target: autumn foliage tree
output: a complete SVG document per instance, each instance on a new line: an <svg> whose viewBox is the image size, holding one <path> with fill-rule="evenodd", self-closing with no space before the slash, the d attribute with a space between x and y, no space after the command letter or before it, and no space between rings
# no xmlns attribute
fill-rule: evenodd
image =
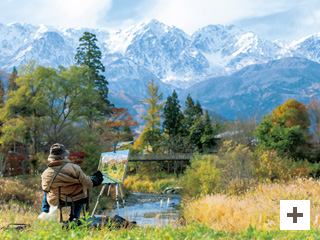
<svg viewBox="0 0 320 240"><path fill-rule="evenodd" d="M264 116L264 120L260 123L256 129L255 135L259 142L260 147L263 147L268 149L275 150L282 155L286 155L295 159L304 158L304 153L303 149L307 142L309 136L308 131L310 124L307 110L306 106L299 102L293 99L291 99L282 105L278 107L270 114Z"/></svg>
<svg viewBox="0 0 320 240"><path fill-rule="evenodd" d="M129 138L133 138L133 134L131 130L127 130L134 126L137 126L138 124L131 115L127 112L128 110L129 109L121 108L115 108L115 107L110 110L112 110L112 114L106 120L102 122L97 125L101 133L101 137L102 139L106 144L111 151L116 151L117 144L120 142L127 140Z"/></svg>
<svg viewBox="0 0 320 240"><path fill-rule="evenodd" d="M308 110L307 106L302 103L301 103L294 99L291 99L279 106L273 111L272 116L272 120L274 123L278 123L286 125L288 127L296 126L300 126L301 129L306 132L306 135L308 133L310 125Z"/></svg>
<svg viewBox="0 0 320 240"><path fill-rule="evenodd" d="M147 115L142 118L146 121L145 127L142 133L136 143L135 148L139 148L143 150L145 149L152 152L157 152L160 146L161 140L161 119L162 109L165 103L160 101L162 100L163 94L159 92L159 88L158 84L155 84L152 78L148 83L147 87L147 91L148 95L146 95L144 100L139 100L148 105L148 110Z"/></svg>

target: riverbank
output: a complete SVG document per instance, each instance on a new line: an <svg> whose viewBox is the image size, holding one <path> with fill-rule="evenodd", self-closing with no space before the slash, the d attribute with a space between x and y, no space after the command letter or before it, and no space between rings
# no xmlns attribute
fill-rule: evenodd
<svg viewBox="0 0 320 240"><path fill-rule="evenodd" d="M147 193L131 193L127 199L126 206L126 212L121 201L119 212L118 214L117 205L114 205L112 210L107 213L108 217L109 216L119 215L126 218L130 221L135 221L138 225L143 226L151 225L152 226L166 226L170 224L175 224L180 221L181 217L180 210L180 205L182 197L178 194L169 194Z"/></svg>
<svg viewBox="0 0 320 240"><path fill-rule="evenodd" d="M24 231L6 230L4 229L0 230L0 239L162 239L282 239L317 239L320 234L320 227L317 220L319 215L320 204L317 197L320 186L318 181L312 180L296 180L291 182L271 184L263 184L252 189L245 194L237 197L233 196L217 195L204 196L189 202L189 205L185 205L183 214L185 221L169 222L169 225L163 224L159 224L155 226L138 226L134 229L130 230L124 229L105 229L101 230L93 229L75 229L67 231L61 228L61 224L56 221L47 222L36 220L40 210L38 207L23 205L13 201L0 205L0 226L4 227L11 223L23 223L30 224L30 228L25 229ZM311 231L280 231L278 223L278 200L287 198L294 199L308 199L312 198ZM162 201L161 209L166 207L165 199L170 196L172 200L179 195L143 194L132 194L132 198L129 197L128 207L143 204L154 204L151 208L156 210L149 213L149 217L154 218L157 213L160 220L164 217L159 210L160 207L159 200ZM146 206L143 210L149 211ZM267 220L273 220L274 224ZM124 216L124 212L119 215ZM144 217L148 218L148 214ZM255 222L256 218L259 222Z"/></svg>
<svg viewBox="0 0 320 240"><path fill-rule="evenodd" d="M318 196L320 189L320 182L312 179L298 179L290 181L275 183L261 183L249 189L244 194L238 195L217 194L204 196L188 201L183 200L181 216L176 206L181 203L182 197L176 194L134 193L127 197L128 207L134 218L129 217L130 220L138 220L138 226L132 230L120 229L104 230L90 229L77 229L69 231L62 230L59 222L43 222L36 219L42 208L37 204L25 204L16 199L0 203L0 227L4 227L11 223L29 223L31 227L21 232L14 231L0 230L0 239L99 239L103 238L114 239L214 239L317 239L320 234L320 224L318 220L320 213L320 202ZM279 202L286 199L300 199L311 200L311 231L279 231ZM5 190L14 189L6 183ZM119 214L124 217L125 215L123 208ZM112 198L103 197L107 201ZM169 214L175 214L176 218ZM116 213L110 212L111 216ZM179 221L182 217L184 221Z"/></svg>
<svg viewBox="0 0 320 240"><path fill-rule="evenodd" d="M170 194L152 193L143 193L133 192L129 194L129 195L126 199L126 205L129 206L146 203L159 202L162 200L164 202L168 201L168 199L172 200L173 199L179 199L179 201L181 200L182 196L178 194Z"/></svg>

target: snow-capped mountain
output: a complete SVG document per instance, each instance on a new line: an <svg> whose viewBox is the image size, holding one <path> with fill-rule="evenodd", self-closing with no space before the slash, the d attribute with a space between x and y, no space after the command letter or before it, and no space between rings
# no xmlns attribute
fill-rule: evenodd
<svg viewBox="0 0 320 240"><path fill-rule="evenodd" d="M192 35L193 43L205 56L209 60L211 64L215 64L223 68L227 73L231 73L251 64L262 63L282 57L286 51L282 49L279 45L273 42L260 38L252 32L245 32L239 28L233 25L210 25L197 31Z"/></svg>
<svg viewBox="0 0 320 240"><path fill-rule="evenodd" d="M281 104L290 99L295 99L305 104L309 104L311 99L320 99L320 64L303 58L283 58L278 60L274 60L264 64L250 65L228 76L224 76L211 78L196 84L189 88L184 90L180 95L181 100L186 99L187 94L191 93L192 98L200 101L205 107L222 115L230 119L234 118L238 116L245 117L257 115L259 117L269 113Z"/></svg>
<svg viewBox="0 0 320 240"><path fill-rule="evenodd" d="M35 60L40 65L56 67L60 65L67 67L73 64L80 38L85 30L96 34L102 55L102 61L106 67L105 75L109 83L110 95L119 101L119 95L128 100L128 96L137 99L142 99L146 91L145 85L149 79L154 79L166 97L175 87L178 91L186 88L193 94L201 82L210 78L216 81L223 81L228 76L234 79L234 84L229 88L221 88L220 94L231 97L230 89L245 85L239 79L235 74L239 74L243 71L248 71L252 68L260 68L265 64L281 59L287 60L293 57L311 60L320 63L320 34L309 36L297 41L285 42L280 40L272 41L261 38L253 32L247 32L234 25L210 25L202 28L190 35L175 27L166 25L156 20L151 21L120 30L113 30L78 28L61 28L42 25L36 26L28 24L14 23L6 25L0 23L0 69L4 69L11 73L13 66L18 67L27 63L31 60ZM260 82L269 77L263 75L263 70L259 70ZM217 89L206 89L206 91L216 92ZM253 89L249 84L248 80L246 87ZM142 111L140 105L134 105L138 108ZM264 87L261 83L258 87ZM293 60L287 63L292 64Z"/></svg>
<svg viewBox="0 0 320 240"><path fill-rule="evenodd" d="M246 32L233 25L210 25L200 29L190 36L182 30L175 27L166 25L156 20L152 20L149 22L137 25L121 30L110 30L73 28L58 28L44 25L36 26L25 24L15 23L7 25L0 25L0 67L9 70L14 66L20 66L34 59L38 64L56 67L60 65L67 66L74 64L74 56L81 37L84 31L89 31L97 35L98 43L103 55L103 62L106 66L107 71L106 76L110 82L116 82L120 79L131 77L140 79L153 77L179 88L185 88L210 76L216 76L230 74L248 65L263 63L284 57L303 57L318 62L320 61L319 48L320 35L314 35L285 45L263 39L252 32Z"/></svg>
<svg viewBox="0 0 320 240"><path fill-rule="evenodd" d="M137 26L121 31L115 33L111 35L109 44L107 43L108 52L111 53L111 57L115 54L117 59L129 59L138 65L146 68L163 82L178 85L181 83L181 87L186 82L200 81L203 77L207 76L210 72L209 62L204 56L193 44L189 36L181 30L174 27L170 27L155 20L153 20L148 23Z"/></svg>

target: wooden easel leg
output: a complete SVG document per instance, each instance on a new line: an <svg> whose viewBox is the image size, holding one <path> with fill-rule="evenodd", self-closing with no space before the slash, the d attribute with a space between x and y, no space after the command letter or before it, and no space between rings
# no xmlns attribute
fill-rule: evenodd
<svg viewBox="0 0 320 240"><path fill-rule="evenodd" d="M107 196L107 197L111 197L110 192L111 188L111 184L109 183L108 191Z"/></svg>
<svg viewBox="0 0 320 240"><path fill-rule="evenodd" d="M97 199L97 201L94 208L92 214L91 215L92 219L94 217L94 213L95 213L97 207L101 197L106 187L106 184L104 184Z"/></svg>
<svg viewBox="0 0 320 240"><path fill-rule="evenodd" d="M117 215L119 215L119 185L117 182L116 187L116 195L117 209Z"/></svg>
<svg viewBox="0 0 320 240"><path fill-rule="evenodd" d="M126 220L128 221L128 217L126 207L125 197L123 193L122 185L119 183L119 186L121 195L123 202L123 204L126 216Z"/></svg>

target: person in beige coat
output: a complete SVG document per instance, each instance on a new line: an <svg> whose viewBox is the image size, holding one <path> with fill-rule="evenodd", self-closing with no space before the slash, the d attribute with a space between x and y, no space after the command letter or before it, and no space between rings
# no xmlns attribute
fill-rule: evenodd
<svg viewBox="0 0 320 240"><path fill-rule="evenodd" d="M48 167L41 176L41 180L42 188L45 193L43 198L42 207L42 212L49 212L50 206L59 206L59 187L61 187L61 200L69 202L75 202L86 197L86 189L89 189L95 186L99 186L103 182L103 177L100 171L96 172L91 176L86 176L78 165L74 164L68 159L69 153L62 144L56 143L51 146L50 151ZM82 205L74 205L71 211L69 220L78 219L80 216Z"/></svg>

